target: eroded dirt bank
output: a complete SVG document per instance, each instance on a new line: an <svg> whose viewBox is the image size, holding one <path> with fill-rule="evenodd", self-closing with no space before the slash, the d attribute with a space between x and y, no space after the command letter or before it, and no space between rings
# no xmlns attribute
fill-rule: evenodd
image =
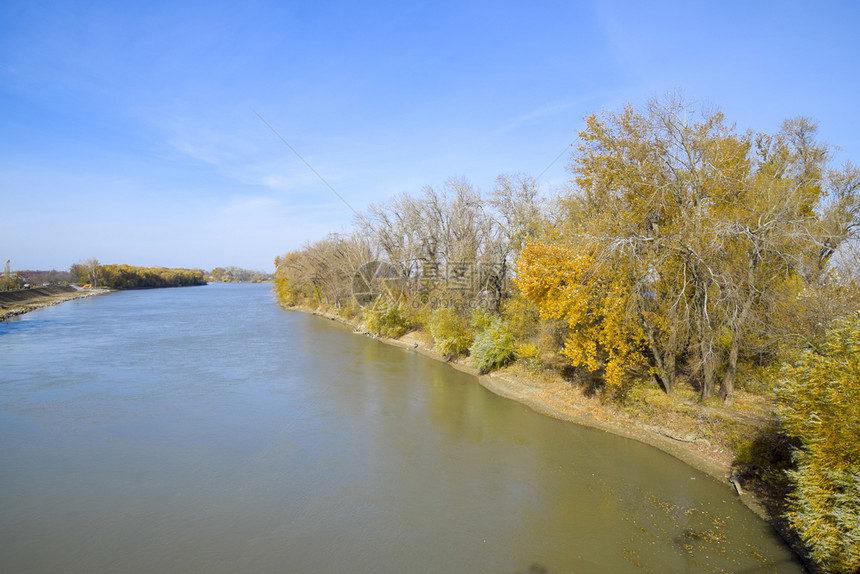
<svg viewBox="0 0 860 574"><path fill-rule="evenodd" d="M0 292L0 322L16 316L38 309L54 305L70 300L83 298L107 292L106 290L85 290L67 285L51 286Z"/></svg>

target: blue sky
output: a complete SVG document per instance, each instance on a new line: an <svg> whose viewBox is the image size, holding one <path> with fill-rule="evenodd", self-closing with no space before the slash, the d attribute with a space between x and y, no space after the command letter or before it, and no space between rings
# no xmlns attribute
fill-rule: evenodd
<svg viewBox="0 0 860 574"><path fill-rule="evenodd" d="M576 137L586 115L602 108L613 110L679 89L690 100L722 109L740 130L776 131L784 118L805 115L819 122L821 139L838 147L833 162L860 161L860 33L860 2L505 2L344 2L41 2L0 0L0 258L16 269L62 269L93 256L106 263L205 268L232 265L271 271L274 257L332 232L349 232L354 215L256 115L263 116L358 212L400 194L461 177L487 192L498 174L540 174ZM552 194L567 181L564 156L541 176L542 192Z"/></svg>

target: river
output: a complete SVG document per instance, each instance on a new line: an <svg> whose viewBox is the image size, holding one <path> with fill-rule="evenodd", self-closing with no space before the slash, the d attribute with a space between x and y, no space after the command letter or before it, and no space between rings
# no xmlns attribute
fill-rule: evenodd
<svg viewBox="0 0 860 574"><path fill-rule="evenodd" d="M644 444L543 416L483 389L475 378L431 359L360 336L335 322L278 308L267 285L211 285L200 287L123 292L65 303L0 323L0 572L190 572L513 573L629 572L803 572L801 564L771 528L740 503L729 487Z"/></svg>

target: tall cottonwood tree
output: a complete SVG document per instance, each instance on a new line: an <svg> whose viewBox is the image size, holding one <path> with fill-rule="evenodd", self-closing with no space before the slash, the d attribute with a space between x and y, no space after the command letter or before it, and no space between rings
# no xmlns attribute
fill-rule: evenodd
<svg viewBox="0 0 860 574"><path fill-rule="evenodd" d="M505 294L502 289L509 264L510 238L503 233L498 214L493 212L493 202L487 202L465 179L454 179L447 182L441 190L428 186L417 196L405 194L386 204L371 206L368 214L359 216L356 222L362 234L379 247L386 260L400 270L405 280L420 279L425 286L433 282L427 281L432 273L440 289L450 288L457 281L456 293L446 295L469 298L481 291L491 291L496 307ZM463 274L458 282L454 275L458 273ZM510 216L516 215L511 205Z"/></svg>
<svg viewBox="0 0 860 574"><path fill-rule="evenodd" d="M777 135L738 133L718 111L697 111L676 97L663 102L651 101L643 112L628 106L620 113L606 112L589 116L570 166L575 184L564 201L563 232L547 235L547 240L586 257L586 264L562 280L564 289L535 290L529 297L547 309L545 297L562 294L571 298L573 286L591 294L597 307L570 314L572 333L582 332L581 317L589 316L596 339L581 350L566 351L591 367L611 367L617 378L625 367L633 370L644 362L668 394L673 392L678 360L682 356L695 364L702 399L715 395L721 371L720 396L731 399L742 342L751 329L767 337L776 307L791 305L800 289L820 282L832 253L856 228L857 177L850 167L826 176L827 148L815 142L815 124L805 119L788 120ZM541 248L524 251L522 284L527 286L534 273L555 273L541 262ZM841 195L826 197L827 185L838 188ZM619 338L630 337L625 345Z"/></svg>
<svg viewBox="0 0 860 574"><path fill-rule="evenodd" d="M414 262L422 257L432 245L423 223L424 216L421 201L405 193L386 204L369 206L368 213L356 217L356 225L360 234L368 238L381 252L390 264L394 265L407 280L413 273ZM425 188L425 194L430 193Z"/></svg>
<svg viewBox="0 0 860 574"><path fill-rule="evenodd" d="M79 281L83 283L87 283L97 287L102 283L102 267L97 258L91 258L75 266L75 267L79 276Z"/></svg>
<svg viewBox="0 0 860 574"><path fill-rule="evenodd" d="M504 266L502 271L505 276L515 271L517 261L526 241L537 236L540 231L547 224L543 204L539 198L537 181L532 177L524 175L499 175L492 192L487 200L485 209L489 211L488 227L490 239L488 250L493 261Z"/></svg>

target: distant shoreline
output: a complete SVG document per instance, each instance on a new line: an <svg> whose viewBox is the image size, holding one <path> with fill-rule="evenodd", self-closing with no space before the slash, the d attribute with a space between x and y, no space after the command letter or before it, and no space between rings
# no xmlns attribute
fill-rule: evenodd
<svg viewBox="0 0 860 574"><path fill-rule="evenodd" d="M55 305L68 301L85 298L110 292L105 289L81 289L68 285L62 286L49 286L0 292L0 322L8 321L13 318L36 310Z"/></svg>

